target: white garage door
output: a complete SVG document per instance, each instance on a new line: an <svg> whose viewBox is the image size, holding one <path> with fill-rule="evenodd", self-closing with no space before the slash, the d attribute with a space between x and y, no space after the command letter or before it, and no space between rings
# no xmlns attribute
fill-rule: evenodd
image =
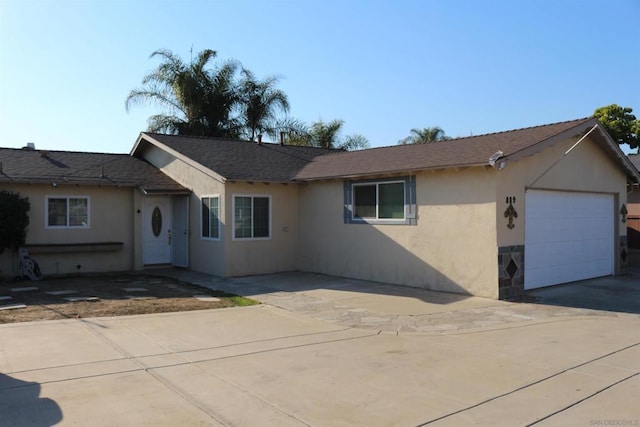
<svg viewBox="0 0 640 427"><path fill-rule="evenodd" d="M526 194L525 209L525 289L529 289L597 277L612 275L614 268L614 208L612 195L529 190Z"/></svg>

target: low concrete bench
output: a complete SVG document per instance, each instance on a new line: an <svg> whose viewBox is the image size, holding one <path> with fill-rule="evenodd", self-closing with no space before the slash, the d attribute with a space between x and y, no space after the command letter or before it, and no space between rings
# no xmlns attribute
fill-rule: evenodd
<svg viewBox="0 0 640 427"><path fill-rule="evenodd" d="M122 250L124 243L122 242L88 242L84 243L38 243L26 244L20 247L27 249L30 254L61 253L95 252L108 252Z"/></svg>

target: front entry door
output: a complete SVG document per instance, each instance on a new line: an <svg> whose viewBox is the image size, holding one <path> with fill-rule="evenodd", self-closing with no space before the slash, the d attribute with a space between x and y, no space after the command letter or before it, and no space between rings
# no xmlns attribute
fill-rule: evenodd
<svg viewBox="0 0 640 427"><path fill-rule="evenodd" d="M143 221L143 262L145 265L154 264L166 264L171 263L172 233L171 199L167 197L147 197L145 201Z"/></svg>
<svg viewBox="0 0 640 427"><path fill-rule="evenodd" d="M177 266L184 267L188 267L189 263L189 199L188 195L183 197L174 197L173 201L172 220L173 218L172 251L172 263Z"/></svg>

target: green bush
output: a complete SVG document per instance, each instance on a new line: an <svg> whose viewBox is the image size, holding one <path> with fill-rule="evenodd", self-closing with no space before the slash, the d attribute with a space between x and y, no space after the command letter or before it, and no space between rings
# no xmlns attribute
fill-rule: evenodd
<svg viewBox="0 0 640 427"><path fill-rule="evenodd" d="M25 243L29 221L28 211L30 210L30 203L28 198L21 198L19 194L4 190L0 191L0 253L7 249L17 249L17 247Z"/></svg>

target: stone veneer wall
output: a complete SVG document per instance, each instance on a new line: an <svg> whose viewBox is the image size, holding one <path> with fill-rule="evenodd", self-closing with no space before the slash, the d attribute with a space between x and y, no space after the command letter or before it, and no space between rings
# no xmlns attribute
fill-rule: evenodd
<svg viewBox="0 0 640 427"><path fill-rule="evenodd" d="M620 236L620 244L619 242L620 250L619 252L620 256L620 273L625 273L628 265L629 257L628 240L626 235L624 236Z"/></svg>
<svg viewBox="0 0 640 427"><path fill-rule="evenodd" d="M499 288L499 299L506 299L518 297L524 294L524 245L518 245L514 246L498 247Z"/></svg>

